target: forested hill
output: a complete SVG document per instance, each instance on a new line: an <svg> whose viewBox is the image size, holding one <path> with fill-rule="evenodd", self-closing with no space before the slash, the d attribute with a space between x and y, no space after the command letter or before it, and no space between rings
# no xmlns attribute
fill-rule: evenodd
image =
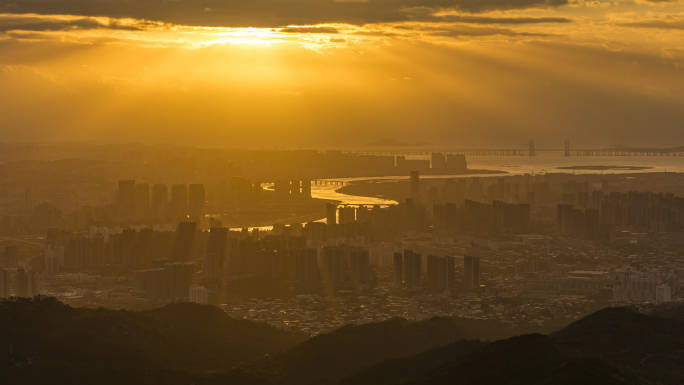
<svg viewBox="0 0 684 385"><path fill-rule="evenodd" d="M52 298L38 297L31 299L13 299L0 302L0 378L3 384L42 385L120 384L209 385L414 385L613 384L684 384L684 308L674 304L658 305L648 316L633 308L608 308L594 313L548 335L530 334L516 336L519 330L497 322L456 318L434 318L417 323L400 318L358 326L348 325L327 334L308 339L261 324L232 318L216 307L185 303L142 312L72 308Z"/></svg>
<svg viewBox="0 0 684 385"><path fill-rule="evenodd" d="M400 383L408 385L438 385L467 384L471 385L500 384L526 384L530 385L553 384L594 384L598 385L615 384L684 384L684 324L680 320L645 315L623 308L608 308L592 314L550 335L530 334L494 342L469 354L446 363L413 378L404 378Z"/></svg>
<svg viewBox="0 0 684 385"><path fill-rule="evenodd" d="M0 378L18 380L2 383L41 384L148 384L165 377L170 385L190 383L196 378L203 379L208 371L226 371L243 361L282 351L294 346L305 338L278 330L265 324L235 319L216 307L189 303L167 305L161 308L142 312L104 309L73 308L52 298L39 296L32 299L13 299L0 302Z"/></svg>

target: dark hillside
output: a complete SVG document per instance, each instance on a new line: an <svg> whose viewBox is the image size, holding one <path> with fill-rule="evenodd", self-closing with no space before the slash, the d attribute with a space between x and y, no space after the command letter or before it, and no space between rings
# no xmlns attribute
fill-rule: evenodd
<svg viewBox="0 0 684 385"><path fill-rule="evenodd" d="M162 308L141 312L78 308L73 308L47 297L31 299L5 300L0 303L0 368L5 379L15 375L30 373L33 378L40 380L42 375L50 374L52 381L59 381L63 377L72 379L72 384L91 383L96 379L99 384L108 383L145 383L151 375L163 377L172 371L174 378L180 379L178 372L186 373L189 378L200 372L228 370L242 361L285 350L303 339L266 325L232 318L216 307L189 303L168 305Z"/></svg>

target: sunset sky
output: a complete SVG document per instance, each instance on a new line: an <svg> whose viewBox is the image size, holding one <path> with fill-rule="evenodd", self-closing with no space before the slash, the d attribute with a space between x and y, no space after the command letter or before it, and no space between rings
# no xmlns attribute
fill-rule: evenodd
<svg viewBox="0 0 684 385"><path fill-rule="evenodd" d="M564 138L586 147L622 142L629 145L684 146L684 4L672 1L492 0L174 0L0 0L0 141L130 141L242 147L277 146L328 147L355 146L385 138L436 143L454 147L520 147L531 138L540 146L560 148Z"/></svg>

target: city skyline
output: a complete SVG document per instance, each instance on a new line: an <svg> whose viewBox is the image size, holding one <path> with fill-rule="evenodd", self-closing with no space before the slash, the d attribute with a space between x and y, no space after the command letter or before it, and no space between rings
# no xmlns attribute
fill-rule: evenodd
<svg viewBox="0 0 684 385"><path fill-rule="evenodd" d="M0 0L0 383L28 385L155 384L176 385L549 385L660 385L684 383L684 67L684 0Z"/></svg>

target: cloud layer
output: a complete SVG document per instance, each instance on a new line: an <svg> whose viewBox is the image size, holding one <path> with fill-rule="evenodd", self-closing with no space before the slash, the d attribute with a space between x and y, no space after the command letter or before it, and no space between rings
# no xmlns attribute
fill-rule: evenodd
<svg viewBox="0 0 684 385"><path fill-rule="evenodd" d="M452 10L470 13L479 13L496 10L515 10L535 8L544 9L566 5L569 0L374 0L364 1L288 0L191 0L164 1L154 0L0 0L0 13L37 14L58 14L151 20L186 25L221 26L230 27L282 27L292 25L308 25L324 23L344 23L356 25L393 22L435 20L434 13L443 10Z"/></svg>
<svg viewBox="0 0 684 385"><path fill-rule="evenodd" d="M145 30L148 23L123 24L119 21L113 20L102 20L93 18L81 17L76 18L25 16L18 16L2 15L0 18L0 32L19 31L47 32L50 31L70 31L81 30L104 29L131 31L140 31Z"/></svg>

